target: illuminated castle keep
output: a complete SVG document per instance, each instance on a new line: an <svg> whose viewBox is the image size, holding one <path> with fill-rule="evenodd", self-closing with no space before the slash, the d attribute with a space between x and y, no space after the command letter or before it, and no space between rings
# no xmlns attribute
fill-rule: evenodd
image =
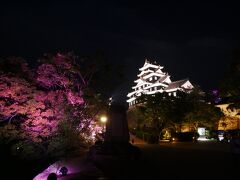
<svg viewBox="0 0 240 180"><path fill-rule="evenodd" d="M137 103L137 97L141 96L143 94L154 94L160 92L160 93L165 92L167 92L169 96L174 95L172 96L176 96L176 91L178 90L186 92L192 89L194 87L193 86L188 79L185 79L172 82L169 74L162 71L163 67L163 66L158 65L155 63L151 63L147 60L146 60L143 66L139 69L140 73L137 75L138 79L134 81L136 85L132 87L133 91L127 94L128 99L127 102L129 103L129 107Z"/></svg>

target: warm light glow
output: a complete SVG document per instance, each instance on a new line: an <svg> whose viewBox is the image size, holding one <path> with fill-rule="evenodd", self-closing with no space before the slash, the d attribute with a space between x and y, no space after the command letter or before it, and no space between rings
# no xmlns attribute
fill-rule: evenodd
<svg viewBox="0 0 240 180"><path fill-rule="evenodd" d="M210 141L210 139L207 139L207 138L203 136L204 137L200 136L197 140L200 141Z"/></svg>
<svg viewBox="0 0 240 180"><path fill-rule="evenodd" d="M107 117L105 116L101 116L100 120L102 123L106 123L107 121Z"/></svg>
<svg viewBox="0 0 240 180"><path fill-rule="evenodd" d="M224 136L222 135L218 135L218 137L220 141L224 140Z"/></svg>
<svg viewBox="0 0 240 180"><path fill-rule="evenodd" d="M198 130L197 130L199 135L201 136L205 136L206 132L206 128L202 127L199 127Z"/></svg>

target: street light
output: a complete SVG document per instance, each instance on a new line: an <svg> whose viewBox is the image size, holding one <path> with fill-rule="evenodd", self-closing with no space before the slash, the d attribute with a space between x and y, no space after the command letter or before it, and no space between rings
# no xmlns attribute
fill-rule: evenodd
<svg viewBox="0 0 240 180"><path fill-rule="evenodd" d="M104 115L100 117L100 120L103 125L103 131L105 134L106 128L107 117Z"/></svg>
<svg viewBox="0 0 240 180"><path fill-rule="evenodd" d="M105 116L101 116L100 121L105 124L107 121L107 117Z"/></svg>

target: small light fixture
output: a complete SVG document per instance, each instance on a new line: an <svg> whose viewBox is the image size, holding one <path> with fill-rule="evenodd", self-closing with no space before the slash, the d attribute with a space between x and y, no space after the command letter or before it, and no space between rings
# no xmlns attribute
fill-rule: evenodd
<svg viewBox="0 0 240 180"><path fill-rule="evenodd" d="M102 123L106 123L107 121L107 117L105 116L101 116L100 120Z"/></svg>

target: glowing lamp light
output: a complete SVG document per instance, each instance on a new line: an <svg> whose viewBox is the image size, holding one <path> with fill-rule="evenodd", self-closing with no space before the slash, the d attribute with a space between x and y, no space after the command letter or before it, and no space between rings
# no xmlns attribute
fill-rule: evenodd
<svg viewBox="0 0 240 180"><path fill-rule="evenodd" d="M107 117L106 116L102 116L100 119L100 120L102 123L106 123L107 121Z"/></svg>

